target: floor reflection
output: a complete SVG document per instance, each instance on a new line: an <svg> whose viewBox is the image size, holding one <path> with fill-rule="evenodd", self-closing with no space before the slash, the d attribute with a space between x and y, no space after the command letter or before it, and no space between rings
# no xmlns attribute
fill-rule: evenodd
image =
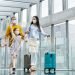
<svg viewBox="0 0 75 75"><path fill-rule="evenodd" d="M16 70L16 74L14 75L75 75L75 71L56 71L56 73L54 74L44 74L44 71L41 71L29 72L28 73L23 71L24 70ZM0 70L0 75L9 75L9 70Z"/></svg>
<svg viewBox="0 0 75 75"><path fill-rule="evenodd" d="M42 71L35 71L37 72L26 73L23 75L75 75L75 71L56 71L56 73L54 74L44 74L44 72Z"/></svg>

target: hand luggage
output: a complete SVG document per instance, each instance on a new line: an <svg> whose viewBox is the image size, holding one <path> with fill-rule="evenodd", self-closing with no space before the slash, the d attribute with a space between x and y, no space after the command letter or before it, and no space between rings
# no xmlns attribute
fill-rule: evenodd
<svg viewBox="0 0 75 75"><path fill-rule="evenodd" d="M24 57L24 72L28 72L31 66L31 55L25 54Z"/></svg>
<svg viewBox="0 0 75 75"><path fill-rule="evenodd" d="M50 53L46 52L48 53L45 53L45 58L44 63L45 61L44 66L44 72L47 73L55 73L56 67L56 54Z"/></svg>

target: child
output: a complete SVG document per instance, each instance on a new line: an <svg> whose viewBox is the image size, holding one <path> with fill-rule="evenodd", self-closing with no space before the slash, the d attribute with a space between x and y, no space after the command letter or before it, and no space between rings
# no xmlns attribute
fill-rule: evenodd
<svg viewBox="0 0 75 75"><path fill-rule="evenodd" d="M15 74L15 70L16 66L17 56L20 49L21 40L25 37L21 36L19 28L14 28L16 29L12 30L12 26L10 26L11 30L11 37L9 38L10 48L11 59L10 70L10 74Z"/></svg>

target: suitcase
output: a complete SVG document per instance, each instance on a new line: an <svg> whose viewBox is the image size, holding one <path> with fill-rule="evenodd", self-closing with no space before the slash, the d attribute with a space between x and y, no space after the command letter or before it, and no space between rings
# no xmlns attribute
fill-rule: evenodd
<svg viewBox="0 0 75 75"><path fill-rule="evenodd" d="M45 52L45 58L44 62L45 60L44 67L44 72L47 73L51 73L49 74L54 73L55 73L56 67L56 54L51 53L51 54L47 52L46 54Z"/></svg>
<svg viewBox="0 0 75 75"><path fill-rule="evenodd" d="M31 55L26 54L25 56L24 54L24 72L28 72L31 66Z"/></svg>

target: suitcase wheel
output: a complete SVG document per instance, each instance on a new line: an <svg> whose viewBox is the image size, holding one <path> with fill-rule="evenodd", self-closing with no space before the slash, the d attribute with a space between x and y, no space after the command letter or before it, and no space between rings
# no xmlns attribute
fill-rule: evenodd
<svg viewBox="0 0 75 75"><path fill-rule="evenodd" d="M47 74L48 74L50 70L48 69L44 69L44 73Z"/></svg>
<svg viewBox="0 0 75 75"><path fill-rule="evenodd" d="M24 72L29 72L29 69L28 68L24 68Z"/></svg>
<svg viewBox="0 0 75 75"><path fill-rule="evenodd" d="M50 71L50 74L55 74L55 69L50 69L49 73Z"/></svg>

